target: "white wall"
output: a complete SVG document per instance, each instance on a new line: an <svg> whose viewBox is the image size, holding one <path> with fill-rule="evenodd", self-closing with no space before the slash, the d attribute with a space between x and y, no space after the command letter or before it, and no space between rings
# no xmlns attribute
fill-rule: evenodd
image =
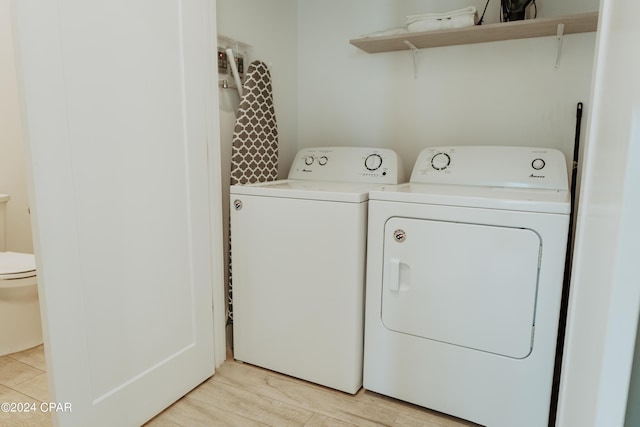
<svg viewBox="0 0 640 427"><path fill-rule="evenodd" d="M539 10L539 17L559 16L563 15L598 11L600 2L597 0L536 0Z"/></svg>
<svg viewBox="0 0 640 427"><path fill-rule="evenodd" d="M558 147L570 160L573 148L576 103L582 101L588 111L595 33L569 35L564 38L560 68L554 69L557 42L555 36L547 37L420 50L417 79L415 79L410 51L368 54L349 44L349 40L371 32L402 25L406 15L431 11L446 11L474 4L481 12L485 0L407 0L402 2L385 0L300 0L299 5L299 103L299 146L334 145L382 146L396 149L404 160L407 172L411 170L415 157L423 147L452 144L528 145ZM597 0L564 2L572 6L562 8L547 0L540 3L539 16L543 16L547 2L551 12L575 13L598 10ZM485 23L498 22L498 2L491 2L485 18Z"/></svg>
<svg viewBox="0 0 640 427"><path fill-rule="evenodd" d="M565 36L559 70L554 69L557 41L551 37L420 50L418 77L414 78L412 57L408 52L368 54L349 44L348 40L370 32L403 25L405 15L433 11L442 12L473 5L482 12L485 0L289 0L219 0L217 8L219 33L250 44L249 60L258 58L272 64L275 101L280 133L280 177L285 176L294 154L300 148L318 145L384 146L397 149L409 173L416 155L423 147L444 144L483 144L551 146L561 149L569 160L572 156L577 102L583 102L588 112L595 33ZM537 0L539 17L596 11L599 0ZM233 90L220 90L223 150L229 150L238 97ZM499 2L490 2L485 18L486 23L499 22Z"/></svg>
<svg viewBox="0 0 640 427"><path fill-rule="evenodd" d="M286 176L290 162L297 149L297 87L298 73L296 60L298 47L297 32L297 0L217 0L217 17L218 33L250 45L245 69L252 60L261 60L271 66L270 71L272 77L275 109L278 124L280 157L282 161L280 167L280 176ZM230 150L231 138L235 121L235 111L239 97L233 89L221 90L221 114L226 126L221 129L223 145Z"/></svg>
<svg viewBox="0 0 640 427"><path fill-rule="evenodd" d="M0 0L0 193L8 194L12 197L7 206L7 250L33 253L33 248L30 219L28 211L27 174L25 161L24 144L17 87L12 35L10 0Z"/></svg>

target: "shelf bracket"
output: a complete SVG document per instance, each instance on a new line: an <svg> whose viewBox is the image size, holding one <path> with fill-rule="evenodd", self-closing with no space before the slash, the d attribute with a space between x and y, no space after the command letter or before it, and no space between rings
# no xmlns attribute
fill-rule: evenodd
<svg viewBox="0 0 640 427"><path fill-rule="evenodd" d="M560 60L562 47L563 38L564 30L564 23L559 23L557 27L557 49L555 65L555 67L556 71L559 67Z"/></svg>
<svg viewBox="0 0 640 427"><path fill-rule="evenodd" d="M414 73L414 79L417 79L418 73L418 56L419 50L414 44L407 40L404 40L404 43L409 47L412 52L413 59Z"/></svg>

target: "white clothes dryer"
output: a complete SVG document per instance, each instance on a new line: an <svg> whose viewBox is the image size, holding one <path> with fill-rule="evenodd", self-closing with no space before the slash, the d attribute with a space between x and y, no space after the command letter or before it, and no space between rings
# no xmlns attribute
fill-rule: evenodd
<svg viewBox="0 0 640 427"><path fill-rule="evenodd" d="M370 193L365 326L364 388L491 427L538 427L547 425L548 420L570 209L566 160L560 151L545 148L459 146L429 148L420 153L413 170L410 183Z"/></svg>
<svg viewBox="0 0 640 427"><path fill-rule="evenodd" d="M290 168L289 179L259 184L231 186L231 213L233 300L234 314L233 327L234 359L245 362L353 394L362 387L363 336L364 330L364 296L368 195L370 190L397 183L404 178L402 166L395 152L386 149L331 147L300 150Z"/></svg>

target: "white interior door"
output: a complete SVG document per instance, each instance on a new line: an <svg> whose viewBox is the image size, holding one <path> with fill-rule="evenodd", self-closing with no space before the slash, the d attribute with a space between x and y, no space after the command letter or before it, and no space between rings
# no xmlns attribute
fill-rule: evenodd
<svg viewBox="0 0 640 427"><path fill-rule="evenodd" d="M71 411L54 413L54 423L64 426L138 426L214 373L212 289L223 276L214 266L212 239L218 238L218 220L211 222L211 197L219 194L210 183L208 155L212 134L209 120L212 73L208 53L216 2L204 0L31 0L14 2L17 49L20 64L32 178L31 201L51 400L71 404Z"/></svg>

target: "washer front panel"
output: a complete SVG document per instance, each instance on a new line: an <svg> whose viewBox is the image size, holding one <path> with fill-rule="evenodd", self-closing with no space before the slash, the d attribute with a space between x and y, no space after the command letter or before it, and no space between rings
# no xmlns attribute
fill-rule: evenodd
<svg viewBox="0 0 640 427"><path fill-rule="evenodd" d="M455 222L394 217L386 221L384 233L384 263L381 319L386 328L397 332L435 340L444 343L515 358L526 358L531 352L541 240L531 229Z"/></svg>
<svg viewBox="0 0 640 427"><path fill-rule="evenodd" d="M354 394L362 385L364 286L367 203L348 203L242 195L238 197L238 208L231 211L234 309L234 358L289 375Z"/></svg>

